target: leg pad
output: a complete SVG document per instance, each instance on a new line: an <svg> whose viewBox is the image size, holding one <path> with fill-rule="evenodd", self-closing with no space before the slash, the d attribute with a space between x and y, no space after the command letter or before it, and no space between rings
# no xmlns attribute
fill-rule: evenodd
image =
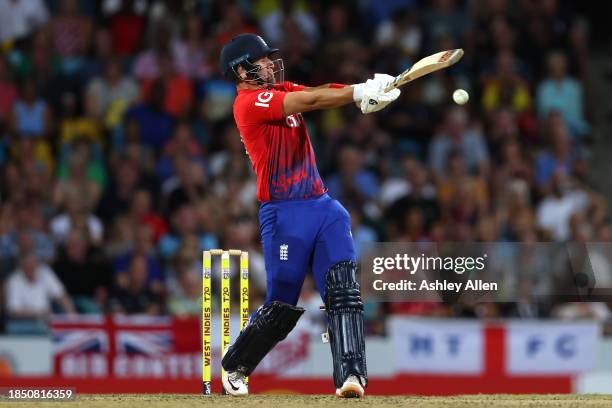
<svg viewBox="0 0 612 408"><path fill-rule="evenodd" d="M367 375L363 320L363 304L361 298L359 285L356 279L357 264L352 261L343 261L331 267L326 276L325 308L328 314L328 329L333 361L334 381L336 388L340 388L349 375L355 375L360 378L363 386L367 386Z"/></svg>
<svg viewBox="0 0 612 408"><path fill-rule="evenodd" d="M229 347L222 360L222 366L227 371L239 371L245 375L249 376L265 356L276 344L286 338L304 312L303 308L296 307L280 301L273 301L261 307L245 328L241 332L234 344Z"/></svg>

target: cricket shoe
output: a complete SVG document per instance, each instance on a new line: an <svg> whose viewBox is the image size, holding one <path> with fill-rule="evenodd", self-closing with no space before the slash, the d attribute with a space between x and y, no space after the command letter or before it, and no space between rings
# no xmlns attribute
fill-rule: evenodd
<svg viewBox="0 0 612 408"><path fill-rule="evenodd" d="M336 389L336 396L343 398L362 398L364 395L364 389L358 377L354 375L350 375L344 382L341 388Z"/></svg>
<svg viewBox="0 0 612 408"><path fill-rule="evenodd" d="M222 378L222 382L224 390L229 394L235 396L243 396L248 395L248 389L246 380L246 376L238 371L234 371L230 372L224 371Z"/></svg>

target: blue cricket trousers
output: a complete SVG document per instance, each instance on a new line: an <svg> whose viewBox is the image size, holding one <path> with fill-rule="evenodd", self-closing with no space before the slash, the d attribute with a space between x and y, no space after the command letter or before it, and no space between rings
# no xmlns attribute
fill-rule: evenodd
<svg viewBox="0 0 612 408"><path fill-rule="evenodd" d="M356 256L351 231L350 217L347 211L337 200L332 199L327 193L312 199L273 201L262 204L259 211L260 230L267 276L267 290L265 303L278 300L296 306L307 271L311 269L322 300L325 296L325 277L328 270L338 262L349 260L356 261Z"/></svg>

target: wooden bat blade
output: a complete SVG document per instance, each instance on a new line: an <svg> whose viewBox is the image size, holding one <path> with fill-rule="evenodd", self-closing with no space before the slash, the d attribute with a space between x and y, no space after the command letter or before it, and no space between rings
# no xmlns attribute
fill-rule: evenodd
<svg viewBox="0 0 612 408"><path fill-rule="evenodd" d="M464 53L463 49L454 49L452 50L442 51L424 58L415 63L410 69L405 71L400 74L385 88L385 92L389 91L405 84L411 81L428 74L453 65L461 59Z"/></svg>

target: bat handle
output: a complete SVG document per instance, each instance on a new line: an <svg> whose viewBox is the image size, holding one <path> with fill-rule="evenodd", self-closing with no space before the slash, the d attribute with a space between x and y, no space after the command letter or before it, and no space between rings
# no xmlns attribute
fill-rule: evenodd
<svg viewBox="0 0 612 408"><path fill-rule="evenodd" d="M392 90L397 88L396 84L396 80L394 80L388 84L384 89L385 94L386 93Z"/></svg>

